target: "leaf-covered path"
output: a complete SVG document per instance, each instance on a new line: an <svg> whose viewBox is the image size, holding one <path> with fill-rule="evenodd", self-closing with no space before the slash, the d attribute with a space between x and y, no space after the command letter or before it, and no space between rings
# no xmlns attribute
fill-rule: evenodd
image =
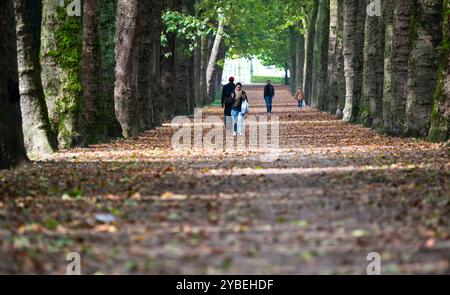
<svg viewBox="0 0 450 295"><path fill-rule="evenodd" d="M416 140L387 137L360 126L347 124L310 108L299 111L286 89L279 89L274 102L274 115L280 116L280 156L276 162L260 162L252 151L209 154L202 150L177 151L171 150L172 127L167 126L147 132L138 138L60 152L45 159L39 159L16 171L0 171L0 273L66 273L66 254L75 251L81 253L82 273L219 274L318 274L341 273L364 274L368 263L365 258L369 252L379 252L382 258L382 273L450 273L450 218L449 161L448 146ZM262 88L249 88L253 114L263 112ZM220 115L222 110L218 108L207 108L203 115Z"/></svg>

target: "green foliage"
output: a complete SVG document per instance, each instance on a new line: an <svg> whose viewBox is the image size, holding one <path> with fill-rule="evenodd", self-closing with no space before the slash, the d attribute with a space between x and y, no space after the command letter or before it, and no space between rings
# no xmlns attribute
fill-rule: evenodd
<svg viewBox="0 0 450 295"><path fill-rule="evenodd" d="M188 41L189 47L188 49L191 53L195 47L199 45L198 42L201 36L205 36L210 34L214 32L214 28L209 22L209 18L201 19L191 15L187 15L177 11L168 10L162 13L163 28L163 32L161 38L161 42L162 46L167 46L167 33L173 33L179 38L184 39Z"/></svg>
<svg viewBox="0 0 450 295"><path fill-rule="evenodd" d="M164 30L161 40L164 45L166 41L165 33L170 32L176 33L178 37L182 37L190 41L190 51L195 47L199 37L214 33L219 15L225 16L225 32L224 36L226 43L228 56L233 58L244 57L257 57L266 65L274 65L284 70L288 66L291 41L289 37L289 30L293 29L299 33L303 33L308 23L308 17L313 0L300 1L294 0L251 0L236 2L217 0L199 0L196 5L197 16L188 16L176 11L167 11L163 14Z"/></svg>

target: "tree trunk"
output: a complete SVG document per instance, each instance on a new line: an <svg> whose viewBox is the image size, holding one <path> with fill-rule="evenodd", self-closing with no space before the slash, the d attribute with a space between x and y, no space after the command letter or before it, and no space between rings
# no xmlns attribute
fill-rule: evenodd
<svg viewBox="0 0 450 295"><path fill-rule="evenodd" d="M311 100L312 87L313 65L314 44L315 34L316 21L317 17L319 0L314 0L313 5L309 19L308 30L306 37L306 58L305 67L304 91L305 99L307 104L310 104Z"/></svg>
<svg viewBox="0 0 450 295"><path fill-rule="evenodd" d="M304 74L305 52L305 38L303 34L299 34L296 44L296 64L295 69L296 67L295 82L295 90L299 89L299 88L303 87L304 78Z"/></svg>
<svg viewBox="0 0 450 295"><path fill-rule="evenodd" d="M407 93L408 65L408 60L410 48L411 3L410 0L386 0L385 39L385 57L383 107L383 111L384 131L389 134L396 135L401 135L403 131L405 119L405 112Z"/></svg>
<svg viewBox="0 0 450 295"><path fill-rule="evenodd" d="M407 90L408 90L406 109L406 118L404 134L408 136L418 136L423 137L427 136L430 128L430 122L434 101L433 95L436 88L437 76L439 65L439 47L441 46L442 34L442 15L443 5L442 1L416 0L413 3L412 29L410 47Z"/></svg>
<svg viewBox="0 0 450 295"><path fill-rule="evenodd" d="M336 109L332 109L333 114L338 114L336 113L342 114L342 111L345 105L346 95L346 83L344 67L343 42L344 42L343 38L344 26L343 3L343 0L338 0L338 20L337 33L336 56L337 54L336 61L336 65L338 77L338 100L336 103ZM340 116L339 119L343 119Z"/></svg>
<svg viewBox="0 0 450 295"><path fill-rule="evenodd" d="M82 34L83 30L81 17L73 16L68 16L66 8L59 6L59 1L43 1L41 45L41 59L42 71L41 76L49 114L50 121L52 125L53 130L57 136L60 148L67 148L79 145L83 145L85 141L84 131L82 122L83 108L83 89L81 73L82 39Z"/></svg>
<svg viewBox="0 0 450 295"><path fill-rule="evenodd" d="M160 89L160 55L161 51L160 38L160 33L162 29L162 19L161 21L162 5L162 0L139 0L139 10L138 21L139 25L138 44L138 55L137 84L137 96L139 109L138 109L140 125L142 129L150 129L156 126L160 126L163 120L162 115L164 105Z"/></svg>
<svg viewBox="0 0 450 295"><path fill-rule="evenodd" d="M378 118L377 126L380 124L382 100L383 75L384 43L384 30L383 17L373 16L368 16L366 19L365 29L364 50L364 62L362 94L360 114L361 122L364 126L369 127L373 126L374 118Z"/></svg>
<svg viewBox="0 0 450 295"><path fill-rule="evenodd" d="M336 111L339 100L338 81L339 77L339 73L337 69L337 60L339 52L338 51L338 30L339 5L343 6L342 5L342 1L338 0L330 0L330 13L329 36L328 61L328 66L327 99L329 100L328 109L331 113L335 113Z"/></svg>
<svg viewBox="0 0 450 295"><path fill-rule="evenodd" d="M102 88L103 94L102 94L104 105L103 104L107 127L107 133L108 137L118 137L121 133L121 127L115 115L114 102L115 67L116 64L115 59L115 44L114 40L115 36L115 23L117 7L117 0L100 0L100 39L102 70Z"/></svg>
<svg viewBox="0 0 450 295"><path fill-rule="evenodd" d="M16 26L17 40L18 66L20 90L20 106L22 114L22 123L25 146L28 153L35 153L42 154L54 152L57 147L56 137L51 128L41 80L39 55L41 24L41 14L42 8L40 0L16 0Z"/></svg>
<svg viewBox="0 0 450 295"><path fill-rule="evenodd" d="M170 120L174 115L174 89L173 82L175 74L175 35L172 33L167 33L167 47L161 47L161 62L160 66L161 84L161 94L163 98L164 102L163 113L163 121ZM164 1L164 10L170 10L174 9L174 1Z"/></svg>
<svg viewBox="0 0 450 295"><path fill-rule="evenodd" d="M431 127L429 133L429 139L436 141L447 141L450 136L450 66L449 68L450 60L450 51L448 47L442 59L440 68L438 72L439 76L434 97L434 109L432 114ZM444 18L443 35L444 39L443 44L449 44L450 40L450 15L446 12L450 10L450 0L444 0Z"/></svg>
<svg viewBox="0 0 450 295"><path fill-rule="evenodd" d="M298 33L292 27L289 29L290 45L290 59L289 63L290 81L290 89L291 95L295 95L296 89L296 67L297 63L296 61L297 55L296 51L297 47L297 41Z"/></svg>
<svg viewBox="0 0 450 295"><path fill-rule="evenodd" d="M174 73L175 73L173 82L174 96L174 116L184 115L188 115L188 106L190 86L189 84L190 80L188 74L189 58L187 50L187 45L185 40L179 38L175 38L175 56Z"/></svg>
<svg viewBox="0 0 450 295"><path fill-rule="evenodd" d="M111 115L107 113L106 97L103 91L102 53L101 50L100 27L100 0L83 1L83 34L82 69L84 104L84 126L86 130L87 143L93 143L107 139L108 133L107 123Z"/></svg>
<svg viewBox="0 0 450 295"><path fill-rule="evenodd" d="M227 48L226 49L225 41L222 39L217 57L217 60L215 68L215 74L211 82L211 86L210 90L211 94L210 98L209 103L213 102L221 91L221 83L223 72L223 68L224 60L226 56L226 52Z"/></svg>
<svg viewBox="0 0 450 295"><path fill-rule="evenodd" d="M202 74L201 70L202 66L201 67L202 59L202 53L201 42L200 38L197 38L197 45L194 49L194 78L193 76L194 83L194 87L193 91L195 100L195 107L202 107L203 105L203 99L201 91L201 84Z"/></svg>
<svg viewBox="0 0 450 295"><path fill-rule="evenodd" d="M215 76L217 69L217 62L219 59L220 48L223 42L224 24L224 17L219 10L218 17L218 27L216 35L214 41L210 56L206 73L207 85L207 94L210 102L214 100L214 94L212 90L213 84L213 80Z"/></svg>
<svg viewBox="0 0 450 295"><path fill-rule="evenodd" d="M187 70L189 91L188 94L188 113L193 115L196 105L196 92L198 92L199 84L200 81L195 77L195 51L190 50L187 61L188 65ZM183 0L183 11L186 15L195 16L196 12L195 11L195 0ZM189 43L193 42L191 39ZM191 44L188 45L191 46Z"/></svg>
<svg viewBox="0 0 450 295"><path fill-rule="evenodd" d="M319 0L319 5L316 23L314 46L313 65L313 79L311 101L311 105L318 108L320 110L325 110L325 103L326 99L325 96L326 92L328 55L329 33L329 0Z"/></svg>
<svg viewBox="0 0 450 295"><path fill-rule="evenodd" d="M139 0L118 0L116 20L116 35L115 39L116 45L115 49L116 61L116 66L115 70L116 78L114 95L115 101L115 109L117 118L122 128L122 134L125 138L137 136L140 130L139 126L138 105L136 89L138 52L137 48L138 10Z"/></svg>
<svg viewBox="0 0 450 295"><path fill-rule="evenodd" d="M4 0L0 2L0 93L0 169L6 169L16 167L27 160L23 138L20 109L20 98L18 80L17 58L15 25L13 0Z"/></svg>
<svg viewBox="0 0 450 295"><path fill-rule="evenodd" d="M343 112L343 120L349 122L357 122L359 113L360 102L362 87L363 50L364 42L364 28L366 13L366 1L343 0L344 18L344 65L346 81L346 97L345 106Z"/></svg>
<svg viewBox="0 0 450 295"><path fill-rule="evenodd" d="M206 73L208 62L208 39L206 36L202 36L201 39L201 67L200 72L201 76L200 81L200 94L203 101L203 105L208 104L207 87L206 77Z"/></svg>

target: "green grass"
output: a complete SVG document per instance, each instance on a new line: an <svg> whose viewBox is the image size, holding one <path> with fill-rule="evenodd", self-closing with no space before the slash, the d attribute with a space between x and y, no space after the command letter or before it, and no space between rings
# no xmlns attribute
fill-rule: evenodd
<svg viewBox="0 0 450 295"><path fill-rule="evenodd" d="M251 81L253 83L265 83L268 81L266 80L271 80L273 84L284 84L285 82L285 78L283 77L279 77L261 76L252 76Z"/></svg>

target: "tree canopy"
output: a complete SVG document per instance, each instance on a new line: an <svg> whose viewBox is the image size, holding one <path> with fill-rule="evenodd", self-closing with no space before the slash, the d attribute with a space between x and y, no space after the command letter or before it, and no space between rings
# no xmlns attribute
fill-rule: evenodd
<svg viewBox="0 0 450 295"><path fill-rule="evenodd" d="M302 34L308 23L308 18L312 1L278 0L274 1L262 0L255 0L243 1L238 4L233 4L228 1L214 0L202 0L197 3L196 16L188 15L181 12L171 11L166 11L163 18L167 32L174 32L192 41L192 46L197 46L199 36L216 32L215 25L218 21L219 15L224 16L225 28L224 36L227 49L227 56L234 58L245 57L243 58L258 57L265 65L274 65L285 70L289 61L289 50L291 43L290 32L293 30Z"/></svg>

